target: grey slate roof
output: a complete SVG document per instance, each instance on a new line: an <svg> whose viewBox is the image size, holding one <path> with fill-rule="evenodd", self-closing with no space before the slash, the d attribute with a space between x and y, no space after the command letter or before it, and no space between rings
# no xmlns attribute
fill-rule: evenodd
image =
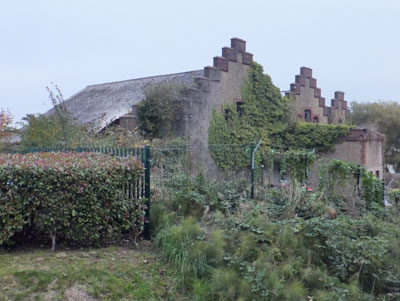
<svg viewBox="0 0 400 301"><path fill-rule="evenodd" d="M144 99L146 87L151 84L166 83L173 83L191 86L194 84L194 78L203 76L204 70L197 70L187 72L149 77L107 83L88 86L65 101L65 104L68 110L77 121L82 124L93 123L102 129L111 121L123 115L128 113L132 110L132 106ZM53 109L47 113L51 114L55 111Z"/></svg>

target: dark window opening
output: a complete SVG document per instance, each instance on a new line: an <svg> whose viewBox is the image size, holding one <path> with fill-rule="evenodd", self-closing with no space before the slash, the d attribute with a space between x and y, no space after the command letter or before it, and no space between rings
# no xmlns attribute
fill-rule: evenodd
<svg viewBox="0 0 400 301"><path fill-rule="evenodd" d="M304 113L304 118L306 122L311 122L311 111L309 110L305 110Z"/></svg>
<svg viewBox="0 0 400 301"><path fill-rule="evenodd" d="M229 117L229 110L227 109L225 109L224 114L225 120L227 121Z"/></svg>
<svg viewBox="0 0 400 301"><path fill-rule="evenodd" d="M319 123L319 119L316 115L314 118L313 116L313 123Z"/></svg>
<svg viewBox="0 0 400 301"><path fill-rule="evenodd" d="M241 117L243 113L242 106L243 103L241 102L237 102L236 105L237 116L240 117Z"/></svg>
<svg viewBox="0 0 400 301"><path fill-rule="evenodd" d="M376 177L379 178L380 177L380 173L378 169L375 173Z"/></svg>

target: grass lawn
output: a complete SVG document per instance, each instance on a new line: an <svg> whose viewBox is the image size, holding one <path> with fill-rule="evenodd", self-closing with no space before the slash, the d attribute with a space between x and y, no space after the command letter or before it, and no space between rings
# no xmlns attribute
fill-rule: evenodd
<svg viewBox="0 0 400 301"><path fill-rule="evenodd" d="M97 249L64 250L56 251L32 249L28 250L6 251L0 251L0 300L77 300L81 301L88 300L186 300L175 291L172 284L165 266L148 247L139 247L139 250L128 247L112 247Z"/></svg>

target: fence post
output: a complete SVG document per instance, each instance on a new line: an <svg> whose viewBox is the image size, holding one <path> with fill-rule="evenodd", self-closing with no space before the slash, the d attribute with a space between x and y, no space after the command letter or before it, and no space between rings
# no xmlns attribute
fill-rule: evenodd
<svg viewBox="0 0 400 301"><path fill-rule="evenodd" d="M385 180L383 179L381 179L382 187L382 204L385 208L385 189L386 191L385 186Z"/></svg>
<svg viewBox="0 0 400 301"><path fill-rule="evenodd" d="M261 139L260 139L255 147L254 148L254 144L251 144L251 198L254 199L254 182L255 174L254 176L255 164L255 154L260 145L261 145L262 141Z"/></svg>
<svg viewBox="0 0 400 301"><path fill-rule="evenodd" d="M144 239L149 240L150 240L150 155L151 157L150 151L150 147L146 145L145 150L145 196L145 204L144 209L145 213L144 220Z"/></svg>
<svg viewBox="0 0 400 301"><path fill-rule="evenodd" d="M251 163L251 173L250 177L251 185L251 192L250 190L251 196L250 194L251 199L254 199L254 163L255 157L254 159L255 154L254 149L255 149L254 144L251 144L250 146L251 160L250 165Z"/></svg>
<svg viewBox="0 0 400 301"><path fill-rule="evenodd" d="M357 175L356 173L357 179L357 194L360 198L361 194L361 186L360 188L361 184L361 167L359 164L357 167Z"/></svg>

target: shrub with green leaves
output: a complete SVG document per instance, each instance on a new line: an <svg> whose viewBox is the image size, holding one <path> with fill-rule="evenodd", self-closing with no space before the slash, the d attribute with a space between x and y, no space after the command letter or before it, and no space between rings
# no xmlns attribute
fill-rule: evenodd
<svg viewBox="0 0 400 301"><path fill-rule="evenodd" d="M33 236L51 235L54 243L56 236L70 242L81 244L88 244L99 243L105 239L116 240L123 231L140 231L143 214L140 202L130 199L124 191L128 182L134 182L144 169L138 159L133 157L123 158L94 153L33 153L25 155L16 154L0 155L0 245L7 245L15 242L15 237L22 232L33 231Z"/></svg>
<svg viewBox="0 0 400 301"><path fill-rule="evenodd" d="M140 124L139 125L140 130L149 138L154 138L169 137L173 136L179 132L177 125L181 121L183 112L183 104L181 98L181 93L184 89L185 86L168 83L164 83L156 85L151 85L145 89L145 99L136 105L136 109Z"/></svg>

